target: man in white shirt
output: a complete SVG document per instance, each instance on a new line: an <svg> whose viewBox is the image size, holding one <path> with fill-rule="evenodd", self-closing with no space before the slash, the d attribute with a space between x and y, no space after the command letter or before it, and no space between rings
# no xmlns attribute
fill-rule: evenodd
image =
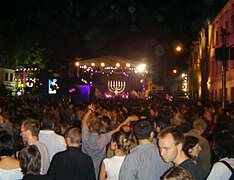
<svg viewBox="0 0 234 180"><path fill-rule="evenodd" d="M39 135L39 141L43 143L47 146L49 154L49 157L50 161L51 161L54 155L59 152L63 151L67 149L67 146L64 137L55 133L54 129L53 131L54 123L55 120L54 120L53 116L48 116L48 115L44 117L43 118L42 122L43 126L43 130L40 130Z"/></svg>

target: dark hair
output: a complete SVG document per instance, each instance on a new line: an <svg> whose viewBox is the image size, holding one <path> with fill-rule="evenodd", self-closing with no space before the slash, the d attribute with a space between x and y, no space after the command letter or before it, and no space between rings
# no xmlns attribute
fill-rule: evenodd
<svg viewBox="0 0 234 180"><path fill-rule="evenodd" d="M117 142L116 143L118 147L118 149L123 149L121 150L126 151L128 148L129 150L130 144L131 143L127 136L124 132L119 131L115 133L112 135L111 141L113 142Z"/></svg>
<svg viewBox="0 0 234 180"><path fill-rule="evenodd" d="M11 115L8 111L4 111L2 114L3 118L5 118L10 120L11 116Z"/></svg>
<svg viewBox="0 0 234 180"><path fill-rule="evenodd" d="M148 139L150 136L151 132L155 131L154 130L153 124L151 120L147 119L143 120L141 120L137 122L134 126L134 130L135 136L138 137L136 138L140 140L143 139Z"/></svg>
<svg viewBox="0 0 234 180"><path fill-rule="evenodd" d="M5 131L0 131L0 156L12 156L15 152L14 141L12 136Z"/></svg>
<svg viewBox="0 0 234 180"><path fill-rule="evenodd" d="M192 157L189 153L189 149L191 149L196 146L199 142L199 139L197 137L191 136L185 136L185 142L184 140L183 150L186 155L191 158L194 159L194 157Z"/></svg>
<svg viewBox="0 0 234 180"><path fill-rule="evenodd" d="M38 136L40 129L40 122L38 120L30 119L26 119L22 124L25 130L30 130L33 136Z"/></svg>
<svg viewBox="0 0 234 180"><path fill-rule="evenodd" d="M168 127L164 129L158 134L157 138L160 139L164 138L166 135L171 134L174 140L176 145L180 144L180 143L184 144L184 139L185 139L183 134L178 128L171 126L169 127Z"/></svg>
<svg viewBox="0 0 234 180"><path fill-rule="evenodd" d="M40 173L41 163L41 155L39 151L39 150L36 145L30 145L21 150L20 155L20 166L22 170L23 175L28 174L36 175Z"/></svg>
<svg viewBox="0 0 234 180"><path fill-rule="evenodd" d="M54 115L50 114L46 115L42 118L42 123L43 129L52 129L54 125L55 122Z"/></svg>
<svg viewBox="0 0 234 180"><path fill-rule="evenodd" d="M108 125L112 124L111 123L111 119L107 116L103 116L100 120L104 122L107 122Z"/></svg>
<svg viewBox="0 0 234 180"><path fill-rule="evenodd" d="M217 135L214 140L215 142L215 153L220 157L218 158L223 158L227 157L230 158L234 158L234 137L231 133L227 132L223 132L218 134Z"/></svg>
<svg viewBox="0 0 234 180"><path fill-rule="evenodd" d="M167 172L163 177L162 180L195 180L195 179L191 173L185 169L179 166L176 166L174 167Z"/></svg>
<svg viewBox="0 0 234 180"><path fill-rule="evenodd" d="M72 143L76 143L80 144L81 142L81 132L79 128L73 127L68 128L65 132L65 138L70 138L71 142Z"/></svg>
<svg viewBox="0 0 234 180"><path fill-rule="evenodd" d="M170 121L166 116L160 115L158 116L155 118L154 117L154 121L156 124L161 130L167 127L171 126L171 122Z"/></svg>

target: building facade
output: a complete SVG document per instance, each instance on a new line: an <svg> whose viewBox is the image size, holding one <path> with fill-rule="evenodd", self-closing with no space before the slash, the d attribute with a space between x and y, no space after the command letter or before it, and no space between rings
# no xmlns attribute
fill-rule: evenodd
<svg viewBox="0 0 234 180"><path fill-rule="evenodd" d="M189 86L190 93L191 97L191 99L195 100L199 99L201 100L205 100L209 99L209 88L210 88L209 84L210 64L210 59L211 45L210 47L211 41L211 37L212 25L208 19L206 23L206 24L201 30L199 33L199 36L197 41L193 41L191 49L192 49L190 59L190 65L188 70Z"/></svg>
<svg viewBox="0 0 234 180"><path fill-rule="evenodd" d="M15 63L9 59L6 55L2 54L1 53L0 60L0 94L3 95L14 95L15 91Z"/></svg>
<svg viewBox="0 0 234 180"><path fill-rule="evenodd" d="M220 12L214 17L212 21L207 21L206 25L202 28L199 34L198 40L193 42L192 46L192 50L190 60L190 65L188 71L189 85L189 89L191 94L191 98L195 100L202 99L200 100L222 101L222 61L217 60L215 54L215 49L226 46L227 47L234 47L234 0L229 0ZM226 68L226 100L230 102L230 103L234 103L234 60L228 60Z"/></svg>
<svg viewBox="0 0 234 180"><path fill-rule="evenodd" d="M217 15L213 20L212 24L212 28L210 45L211 49L210 50L210 54L209 69L210 69L208 81L209 89L209 99L215 101L221 101L222 99L222 61L218 61L215 57L215 49L218 48L225 46L229 47L233 47L234 43L234 0L229 0L225 6L223 8ZM229 60L227 61L226 72L226 100L232 103L234 102L234 62L233 60ZM224 38L226 38L226 42L224 42Z"/></svg>

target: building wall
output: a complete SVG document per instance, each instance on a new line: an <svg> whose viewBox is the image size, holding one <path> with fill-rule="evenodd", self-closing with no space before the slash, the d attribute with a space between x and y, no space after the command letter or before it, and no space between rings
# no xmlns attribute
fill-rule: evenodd
<svg viewBox="0 0 234 180"><path fill-rule="evenodd" d="M192 50L190 58L190 64L188 72L189 86L189 90L191 95L191 99L196 100L200 99L201 100L207 100L209 96L209 91L208 93L209 85L208 83L209 79L209 75L208 77L210 71L209 66L210 51L210 47L211 35L210 37L211 31L211 24L209 20L208 19L206 25L202 28L199 34L198 40L193 42L192 45Z"/></svg>
<svg viewBox="0 0 234 180"><path fill-rule="evenodd" d="M7 55L0 54L0 86L3 91L3 89L5 90L12 93L12 95L15 90L15 64L10 60L9 60Z"/></svg>
<svg viewBox="0 0 234 180"><path fill-rule="evenodd" d="M215 101L221 101L222 95L222 61L216 61L215 58L215 48L218 48L224 46L225 44L222 40L221 34L223 29L224 29L231 34L227 37L227 46L233 46L234 44L234 0L229 0L222 10L220 11L214 19L212 23L212 31L210 45L211 49L210 50L210 55L209 68L210 70L208 79L209 91L209 99ZM226 99L230 102L234 102L234 97L233 99L234 93L234 62L230 60L227 63L227 69L226 74L227 72L226 81L226 89L227 95Z"/></svg>

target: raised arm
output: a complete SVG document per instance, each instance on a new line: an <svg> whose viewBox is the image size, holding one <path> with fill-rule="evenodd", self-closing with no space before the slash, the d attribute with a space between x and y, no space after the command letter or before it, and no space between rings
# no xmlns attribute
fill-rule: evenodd
<svg viewBox="0 0 234 180"><path fill-rule="evenodd" d="M139 119L139 117L135 116L128 116L126 120L123 122L116 128L111 131L112 133L112 134L119 131L121 128L123 126L131 122L132 121L138 121Z"/></svg>
<svg viewBox="0 0 234 180"><path fill-rule="evenodd" d="M95 105L92 105L92 104L88 106L88 110L87 111L84 115L82 119L82 128L84 126L88 127L88 123L90 118L90 114L91 115L94 110L95 112Z"/></svg>

